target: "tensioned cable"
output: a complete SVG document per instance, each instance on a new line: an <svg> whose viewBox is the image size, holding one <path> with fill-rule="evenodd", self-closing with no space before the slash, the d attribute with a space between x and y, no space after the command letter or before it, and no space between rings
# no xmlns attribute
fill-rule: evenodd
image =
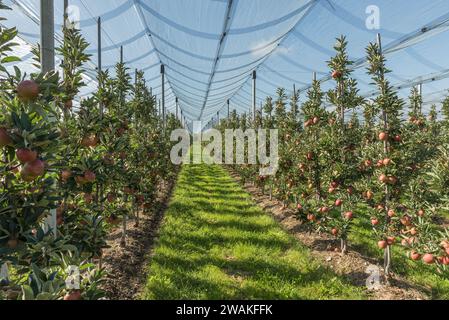
<svg viewBox="0 0 449 320"><path fill-rule="evenodd" d="M436 19L416 30L410 33L405 35L398 39L390 43L384 47L383 52L386 55L406 48L414 45L420 42L446 30L449 28L449 13L447 13L442 16ZM356 59L350 69L352 71L366 65L366 57ZM330 80L332 77L328 75L319 80L323 82ZM310 89L311 85L301 88L301 91ZM436 32L431 30L442 28ZM361 28L358 25L357 28Z"/></svg>
<svg viewBox="0 0 449 320"><path fill-rule="evenodd" d="M239 28L235 29L230 29L228 34L239 34L250 33L256 31L262 30L277 25L295 17L303 12L307 7L312 6L320 0L310 0L307 4L300 7L296 9L284 16L274 20L250 27ZM141 7L157 19L178 30L194 36L209 39L216 40L220 39L220 34L215 34L203 32L186 27L179 24L173 21L162 15L145 3L140 1L139 2Z"/></svg>
<svg viewBox="0 0 449 320"><path fill-rule="evenodd" d="M228 0L226 11L224 16L224 20L220 40L217 46L216 54L211 71L205 96L204 100L198 120L200 120L202 116L207 103L210 88L214 78L217 68L219 62L220 56L224 49L226 38L227 32L228 34L230 28L233 0Z"/></svg>
<svg viewBox="0 0 449 320"><path fill-rule="evenodd" d="M142 12L141 6L140 5L140 1L136 0L133 0L133 4L135 9L137 12L139 20L144 28L144 29L148 31L148 24L145 17ZM155 51L159 61L162 63L159 50L156 47L152 38L150 34L149 33L147 38L149 41L150 45ZM174 90L170 82L168 77L167 78L169 87L173 92Z"/></svg>

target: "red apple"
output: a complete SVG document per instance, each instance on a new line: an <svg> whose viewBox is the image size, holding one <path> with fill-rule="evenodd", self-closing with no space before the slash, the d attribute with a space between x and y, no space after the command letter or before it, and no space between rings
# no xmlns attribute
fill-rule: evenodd
<svg viewBox="0 0 449 320"><path fill-rule="evenodd" d="M12 144L12 141L9 135L8 134L7 130L4 128L0 128L0 148L2 148L4 147Z"/></svg>
<svg viewBox="0 0 449 320"><path fill-rule="evenodd" d="M384 249L387 248L388 244L387 241L383 240L379 240L381 241L378 241L378 246L380 249Z"/></svg>
<svg viewBox="0 0 449 320"><path fill-rule="evenodd" d="M379 140L384 141L386 141L388 138L388 134L385 132L380 132L378 136Z"/></svg>
<svg viewBox="0 0 449 320"><path fill-rule="evenodd" d="M410 258L415 261L419 260L421 257L421 255L415 251L411 251L410 254Z"/></svg>
<svg viewBox="0 0 449 320"><path fill-rule="evenodd" d="M435 260L434 261L434 256L430 253L426 253L422 258L423 262L427 264L433 264Z"/></svg>
<svg viewBox="0 0 449 320"><path fill-rule="evenodd" d="M35 81L31 80L24 80L18 84L17 89L16 87L17 94L20 100L26 102L32 101L36 99L38 97L39 93L39 86Z"/></svg>
<svg viewBox="0 0 449 320"><path fill-rule="evenodd" d="M37 152L26 148L21 148L16 151L16 157L18 158L19 162L23 164L29 162L36 160L37 156Z"/></svg>

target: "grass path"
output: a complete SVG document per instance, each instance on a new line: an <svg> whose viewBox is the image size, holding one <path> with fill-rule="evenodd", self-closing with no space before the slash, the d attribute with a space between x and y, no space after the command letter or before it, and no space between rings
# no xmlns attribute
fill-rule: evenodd
<svg viewBox="0 0 449 320"><path fill-rule="evenodd" d="M332 272L311 259L308 251L278 225L273 219L252 203L250 198L220 165L183 165L171 202L167 210L151 260L148 267L149 273L147 283L142 294L142 299L355 299L366 298L363 288L354 287Z"/></svg>

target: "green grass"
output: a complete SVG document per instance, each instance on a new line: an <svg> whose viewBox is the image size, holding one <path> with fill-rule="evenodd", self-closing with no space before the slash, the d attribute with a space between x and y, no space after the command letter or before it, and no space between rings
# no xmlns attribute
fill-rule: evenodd
<svg viewBox="0 0 449 320"><path fill-rule="evenodd" d="M182 169L175 190L160 231L160 235L148 267L149 273L147 283L142 294L142 299L362 299L366 298L364 288L356 287L348 283L310 257L309 251L283 229L268 215L251 202L250 198L222 167L215 165L185 165Z"/></svg>
<svg viewBox="0 0 449 320"><path fill-rule="evenodd" d="M435 266L429 266L424 264L420 261L416 262L407 257L407 252L399 243L393 247L392 258L392 271L405 277L412 282L416 284L427 292L432 299L449 299L449 279L437 273ZM350 235L350 243L360 252L379 259L379 261L383 261L383 251L378 249L376 241L373 240L372 233L372 228L369 222L369 216L365 219L355 219L355 225ZM360 205L359 212L363 213L369 210L365 207Z"/></svg>

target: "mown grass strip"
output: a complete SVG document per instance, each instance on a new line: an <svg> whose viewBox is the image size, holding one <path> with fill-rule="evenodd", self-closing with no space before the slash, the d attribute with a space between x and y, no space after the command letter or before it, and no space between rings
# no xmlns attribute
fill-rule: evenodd
<svg viewBox="0 0 449 320"><path fill-rule="evenodd" d="M281 228L272 218L251 202L250 198L221 166L202 165L183 165L173 197L166 214L154 252L149 265L149 274L146 286L142 294L142 299L361 299L366 298L364 288L354 287L311 258L307 248L302 246L290 235Z"/></svg>

